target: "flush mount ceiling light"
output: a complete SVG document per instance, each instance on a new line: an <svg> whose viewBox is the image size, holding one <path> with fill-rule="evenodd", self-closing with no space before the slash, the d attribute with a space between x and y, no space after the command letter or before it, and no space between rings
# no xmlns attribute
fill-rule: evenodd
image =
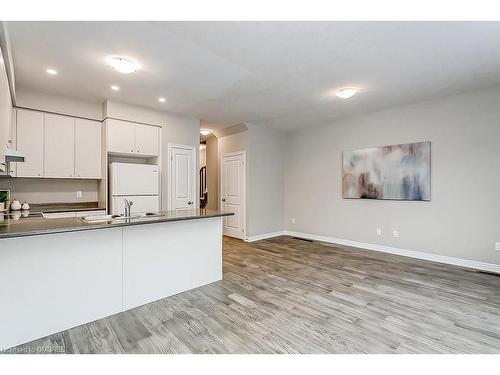
<svg viewBox="0 0 500 375"><path fill-rule="evenodd" d="M137 71L137 64L132 61L125 58L119 57L110 57L112 58L108 58L108 64L115 70L123 74L129 74Z"/></svg>
<svg viewBox="0 0 500 375"><path fill-rule="evenodd" d="M200 134L205 136L210 134L211 132L211 130L205 129L201 129L200 132Z"/></svg>
<svg viewBox="0 0 500 375"><path fill-rule="evenodd" d="M116 85L112 85L111 88L113 91L119 91L120 89L120 87Z"/></svg>
<svg viewBox="0 0 500 375"><path fill-rule="evenodd" d="M163 97L159 97L158 100L158 102L163 103L167 102L165 101L167 100Z"/></svg>
<svg viewBox="0 0 500 375"><path fill-rule="evenodd" d="M343 99L348 99L356 95L357 91L355 88L343 88L338 90L337 89L336 96Z"/></svg>
<svg viewBox="0 0 500 375"><path fill-rule="evenodd" d="M57 75L57 71L55 69L49 68L47 70L46 68L46 73L50 75Z"/></svg>

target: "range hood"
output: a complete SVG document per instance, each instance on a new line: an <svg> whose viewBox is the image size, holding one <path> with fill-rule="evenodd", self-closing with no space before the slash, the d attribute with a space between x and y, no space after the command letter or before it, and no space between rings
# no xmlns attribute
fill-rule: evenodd
<svg viewBox="0 0 500 375"><path fill-rule="evenodd" d="M6 146L4 150L0 155L0 170L3 170L3 173L0 173L0 177L10 177L10 162L25 162L25 157L23 153L19 151L7 147Z"/></svg>

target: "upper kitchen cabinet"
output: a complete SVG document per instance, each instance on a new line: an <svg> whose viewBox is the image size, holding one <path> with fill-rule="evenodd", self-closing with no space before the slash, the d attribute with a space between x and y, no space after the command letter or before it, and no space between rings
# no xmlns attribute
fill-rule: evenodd
<svg viewBox="0 0 500 375"><path fill-rule="evenodd" d="M74 169L75 177L79 178L100 179L101 177L101 123L97 121L76 118L75 121L75 164Z"/></svg>
<svg viewBox="0 0 500 375"><path fill-rule="evenodd" d="M113 119L107 119L107 150L111 153L150 157L159 156L159 145L160 129L155 126L148 125Z"/></svg>
<svg viewBox="0 0 500 375"><path fill-rule="evenodd" d="M21 163L17 163L17 177L42 177L44 173L44 113L35 111L19 109L17 111L17 123L16 127L17 137L17 149L22 151L25 155L25 162Z"/></svg>
<svg viewBox="0 0 500 375"><path fill-rule="evenodd" d="M136 153L143 155L155 156L159 155L159 128L155 126L144 125L140 124L136 124L135 142L136 148Z"/></svg>
<svg viewBox="0 0 500 375"><path fill-rule="evenodd" d="M135 149L135 123L112 119L106 120L107 126L107 148L108 152L121 153L125 154L128 153L134 153Z"/></svg>
<svg viewBox="0 0 500 375"><path fill-rule="evenodd" d="M31 110L17 109L17 149L25 153L26 157L24 163L17 163L17 177L73 178L101 179L101 122Z"/></svg>
<svg viewBox="0 0 500 375"><path fill-rule="evenodd" d="M51 178L70 178L75 177L75 139L74 118L66 116L51 114L45 114L45 136L44 159L44 176Z"/></svg>

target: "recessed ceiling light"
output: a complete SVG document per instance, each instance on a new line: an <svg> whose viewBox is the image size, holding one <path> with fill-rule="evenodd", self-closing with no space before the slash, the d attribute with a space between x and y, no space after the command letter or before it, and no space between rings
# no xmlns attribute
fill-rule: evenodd
<svg viewBox="0 0 500 375"><path fill-rule="evenodd" d="M201 129L200 132L200 134L205 136L210 134L211 132L211 130L205 129Z"/></svg>
<svg viewBox="0 0 500 375"><path fill-rule="evenodd" d="M49 68L45 70L47 71L46 72L50 75L57 75L57 71L55 69Z"/></svg>
<svg viewBox="0 0 500 375"><path fill-rule="evenodd" d="M121 73L125 74L129 74L135 72L137 69L137 65L133 61L120 57L113 57L109 59L108 58L108 62L111 67L115 70Z"/></svg>
<svg viewBox="0 0 500 375"><path fill-rule="evenodd" d="M112 85L111 88L113 91L119 91L120 89L120 87L116 85Z"/></svg>
<svg viewBox="0 0 500 375"><path fill-rule="evenodd" d="M357 90L354 88L344 88L337 90L336 95L336 96L343 99L347 99L353 97L355 94L356 96Z"/></svg>
<svg viewBox="0 0 500 375"><path fill-rule="evenodd" d="M163 97L159 97L158 100L158 102L163 103L167 102L165 101L167 100Z"/></svg>

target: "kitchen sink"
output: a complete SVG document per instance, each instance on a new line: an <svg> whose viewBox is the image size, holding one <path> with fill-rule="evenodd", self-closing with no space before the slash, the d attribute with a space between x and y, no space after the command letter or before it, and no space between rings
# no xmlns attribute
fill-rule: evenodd
<svg viewBox="0 0 500 375"><path fill-rule="evenodd" d="M109 222L127 220L135 220L149 218L155 218L167 216L165 214L161 213L149 212L145 212L147 213L142 213L131 216L115 215L96 215L80 217L79 219L85 222L90 223Z"/></svg>
<svg viewBox="0 0 500 375"><path fill-rule="evenodd" d="M163 217L167 215L163 213L153 212L145 212L147 213L143 213L139 214L139 217L142 218L148 218Z"/></svg>

